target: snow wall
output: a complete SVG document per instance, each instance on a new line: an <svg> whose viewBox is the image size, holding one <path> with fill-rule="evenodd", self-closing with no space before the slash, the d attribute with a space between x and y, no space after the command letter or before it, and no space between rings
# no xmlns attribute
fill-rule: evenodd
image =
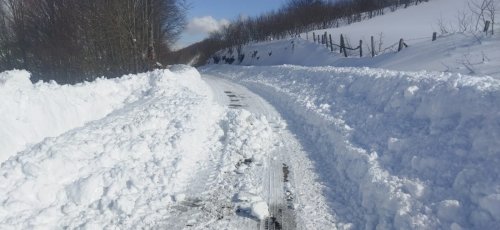
<svg viewBox="0 0 500 230"><path fill-rule="evenodd" d="M57 136L69 130L82 126L87 122L103 118L110 113L146 95L156 84L155 77L162 76L160 69L155 73L147 73L135 75L127 75L120 78L111 79L99 78L94 81L73 85L59 85L54 82L39 82L33 85L30 79L30 73L23 70L14 70L0 73L0 164L10 157L47 137ZM199 77L199 73L195 69L189 68L183 71L192 71L194 75ZM172 75L172 71L164 70L166 75Z"/></svg>
<svg viewBox="0 0 500 230"><path fill-rule="evenodd" d="M180 218L172 196L185 192L195 177L199 180L208 180L210 174L199 176L206 171L192 169L200 167L201 162L208 162L211 156L207 150L217 149L224 132L218 122L224 114L224 109L214 103L212 89L202 80L196 69L185 66L173 66L166 70L157 70L142 74L132 75L114 79L102 79L91 83L69 86L41 83L33 85L27 82L28 73L15 71L2 76L13 76L2 85L2 93L7 96L6 89L26 94L22 100L16 101L13 95L7 99L14 100L8 111L2 102L1 127L9 123L3 110L16 115L21 120L11 125L12 141L23 138L17 142L32 141L21 134L32 132L38 132L40 137L52 135L12 156L0 164L0 229L148 229L175 225L169 229L182 229L187 221ZM48 133L50 126L59 127L62 134ZM35 118L39 121L20 126L22 119L29 121ZM70 128L86 121L81 118L92 119L96 120L86 122L82 127ZM13 86L17 81L24 81L24 85ZM31 113L18 112L24 108Z"/></svg>
<svg viewBox="0 0 500 230"><path fill-rule="evenodd" d="M458 74L423 72L401 72L364 68L309 67L288 66L260 67L212 66L203 67L202 72L228 78L239 82L263 96L279 109L310 155L315 164L315 169L328 188L325 192L337 217L343 222L352 222L355 229L391 229L432 229L436 228L453 229L467 228L500 229L500 106L500 81L489 77L471 77Z"/></svg>

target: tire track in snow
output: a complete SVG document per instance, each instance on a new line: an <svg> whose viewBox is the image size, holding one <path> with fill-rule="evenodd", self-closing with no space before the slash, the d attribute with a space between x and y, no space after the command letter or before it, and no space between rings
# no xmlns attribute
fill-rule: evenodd
<svg viewBox="0 0 500 230"><path fill-rule="evenodd" d="M214 90L215 97L218 102L229 107L231 109L245 109L257 115L263 115L272 120L270 123L273 127L273 131L277 134L278 139L278 143L275 149L267 155L266 164L267 167L262 171L261 176L264 182L263 191L264 198L268 205L270 216L258 222L256 228L269 230L274 229L297 229L296 216L293 203L293 200L287 200L287 196L291 197L291 183L286 184L292 177L285 175L283 166L288 164L289 159L284 156L288 154L286 144L290 140L284 140L285 137L281 134L280 116L272 107L261 98L249 91L245 88L227 81L211 77L204 77L207 82ZM246 226L253 226L248 221L255 221L252 219L248 218L242 224ZM289 174L292 168L287 167Z"/></svg>

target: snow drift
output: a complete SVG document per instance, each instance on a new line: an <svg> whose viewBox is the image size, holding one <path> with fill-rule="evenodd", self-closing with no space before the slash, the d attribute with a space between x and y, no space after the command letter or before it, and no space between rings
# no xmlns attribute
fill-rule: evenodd
<svg viewBox="0 0 500 230"><path fill-rule="evenodd" d="M39 82L35 84L31 84L29 71L15 70L0 73L0 111L0 163L31 145L40 142L45 138L57 136L71 129L83 126L87 122L102 118L111 112L127 104L134 102L153 86L150 83L151 79L145 74L135 77L131 75L116 79L108 79L100 78L91 83L83 83L75 85L59 85L54 82Z"/></svg>
<svg viewBox="0 0 500 230"><path fill-rule="evenodd" d="M221 129L218 123L224 109L214 104L212 90L203 82L195 69L182 66L175 66L168 70L157 70L152 72L110 80L101 79L95 82L72 86L39 83L33 86L28 82L27 73L19 71L4 73L2 77L2 93L12 99L11 104L3 104L12 115L2 113L2 122L18 121L7 131L14 132L8 141L19 143L36 140L23 137L22 134L41 130L39 137L65 132L55 137L51 137L25 149L2 163L0 169L0 229L47 228L73 228L93 229L116 228L134 229L168 226L172 210L168 209L182 196L175 196L182 193L190 180L198 175L193 174L193 169L199 166L198 162L208 162L207 150L219 143ZM92 118L96 120L87 122L84 126L63 132L64 130ZM59 131L51 133L43 133L52 126L61 123ZM26 121L33 126L26 130L15 125ZM94 115L78 114L83 113L101 113ZM27 115L24 110L34 113ZM12 96L4 89L9 89Z"/></svg>
<svg viewBox="0 0 500 230"><path fill-rule="evenodd" d="M324 192L340 222L353 223L354 228L406 229L463 228L492 229L500 228L499 210L500 152L500 81L489 77L474 77L458 74L427 72L401 72L364 68L307 67L289 66L263 67L240 67L211 65L204 68L202 72L226 77L242 84L266 98L283 114L293 132L298 134L315 165L316 171L328 187Z"/></svg>

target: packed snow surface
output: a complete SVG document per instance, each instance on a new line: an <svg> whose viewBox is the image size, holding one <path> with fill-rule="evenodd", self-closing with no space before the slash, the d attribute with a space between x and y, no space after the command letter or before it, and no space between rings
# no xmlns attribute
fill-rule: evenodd
<svg viewBox="0 0 500 230"><path fill-rule="evenodd" d="M462 229L499 229L500 164L500 81L490 77L476 77L458 74L431 72L401 72L378 69L361 68L310 67L288 66L260 67L243 67L224 65L212 65L203 68L202 73L223 77L241 84L256 92L273 104L288 122L289 127L298 137L314 164L314 170L326 187L324 192L337 223L345 223L338 228L368 229Z"/></svg>

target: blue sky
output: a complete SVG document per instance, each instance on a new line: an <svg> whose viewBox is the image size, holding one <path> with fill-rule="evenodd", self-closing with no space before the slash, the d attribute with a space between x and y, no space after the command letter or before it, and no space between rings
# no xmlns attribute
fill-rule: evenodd
<svg viewBox="0 0 500 230"><path fill-rule="evenodd" d="M240 17L255 16L278 8L284 4L287 0L187 0L187 3L191 6L187 13L187 21L188 23L185 31L181 36L177 44L178 47L182 47L201 40L206 37L208 33Z"/></svg>

